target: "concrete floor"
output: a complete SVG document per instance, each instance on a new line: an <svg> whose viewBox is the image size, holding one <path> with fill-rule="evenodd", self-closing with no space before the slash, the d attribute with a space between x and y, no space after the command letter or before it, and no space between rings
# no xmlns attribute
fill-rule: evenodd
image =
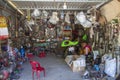
<svg viewBox="0 0 120 80"><path fill-rule="evenodd" d="M46 70L46 76L44 79L43 72L41 72L40 76L40 80L82 80L84 79L81 79L80 74L80 72L72 72L72 71L69 66L65 63L64 59L63 59L60 57L58 57L54 55L48 55L44 58L34 57L33 60L39 61L42 67L43 66ZM32 80L32 72L31 67L29 63L29 61L23 64L24 71L23 69L21 76L19 80ZM37 80L36 78L35 80Z"/></svg>

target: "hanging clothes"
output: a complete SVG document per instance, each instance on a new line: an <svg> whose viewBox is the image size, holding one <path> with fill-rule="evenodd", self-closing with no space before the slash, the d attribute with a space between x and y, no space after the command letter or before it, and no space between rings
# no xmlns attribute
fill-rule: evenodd
<svg viewBox="0 0 120 80"><path fill-rule="evenodd" d="M24 50L23 46L21 46L20 51L20 55L22 58L25 57L25 48Z"/></svg>

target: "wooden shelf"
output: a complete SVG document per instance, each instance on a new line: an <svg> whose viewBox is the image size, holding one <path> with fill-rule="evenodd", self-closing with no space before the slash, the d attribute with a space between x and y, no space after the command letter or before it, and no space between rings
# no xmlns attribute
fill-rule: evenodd
<svg viewBox="0 0 120 80"><path fill-rule="evenodd" d="M65 31L73 31L71 30L62 30Z"/></svg>

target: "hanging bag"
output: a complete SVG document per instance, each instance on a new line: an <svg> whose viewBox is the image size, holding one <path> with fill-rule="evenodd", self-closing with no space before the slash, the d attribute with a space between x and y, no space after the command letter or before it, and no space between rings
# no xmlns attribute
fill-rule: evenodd
<svg viewBox="0 0 120 80"><path fill-rule="evenodd" d="M53 12L51 17L49 21L49 22L53 24L57 24L57 23L59 20L58 15L57 17L58 13L57 12Z"/></svg>
<svg viewBox="0 0 120 80"><path fill-rule="evenodd" d="M115 77L116 71L116 59L115 58L110 60L108 58L105 62L105 73L110 76L113 77Z"/></svg>

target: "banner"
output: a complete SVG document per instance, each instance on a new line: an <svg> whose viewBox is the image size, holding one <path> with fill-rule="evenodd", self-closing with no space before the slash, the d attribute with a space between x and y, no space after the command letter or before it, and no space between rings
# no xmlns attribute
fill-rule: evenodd
<svg viewBox="0 0 120 80"><path fill-rule="evenodd" d="M0 40L3 40L8 38L8 28L6 27L4 28L0 28Z"/></svg>
<svg viewBox="0 0 120 80"><path fill-rule="evenodd" d="M4 16L0 16L0 28L7 27L7 21L5 17Z"/></svg>
<svg viewBox="0 0 120 80"><path fill-rule="evenodd" d="M8 38L8 33L7 22L6 17L2 16L0 16L0 40L3 40Z"/></svg>

